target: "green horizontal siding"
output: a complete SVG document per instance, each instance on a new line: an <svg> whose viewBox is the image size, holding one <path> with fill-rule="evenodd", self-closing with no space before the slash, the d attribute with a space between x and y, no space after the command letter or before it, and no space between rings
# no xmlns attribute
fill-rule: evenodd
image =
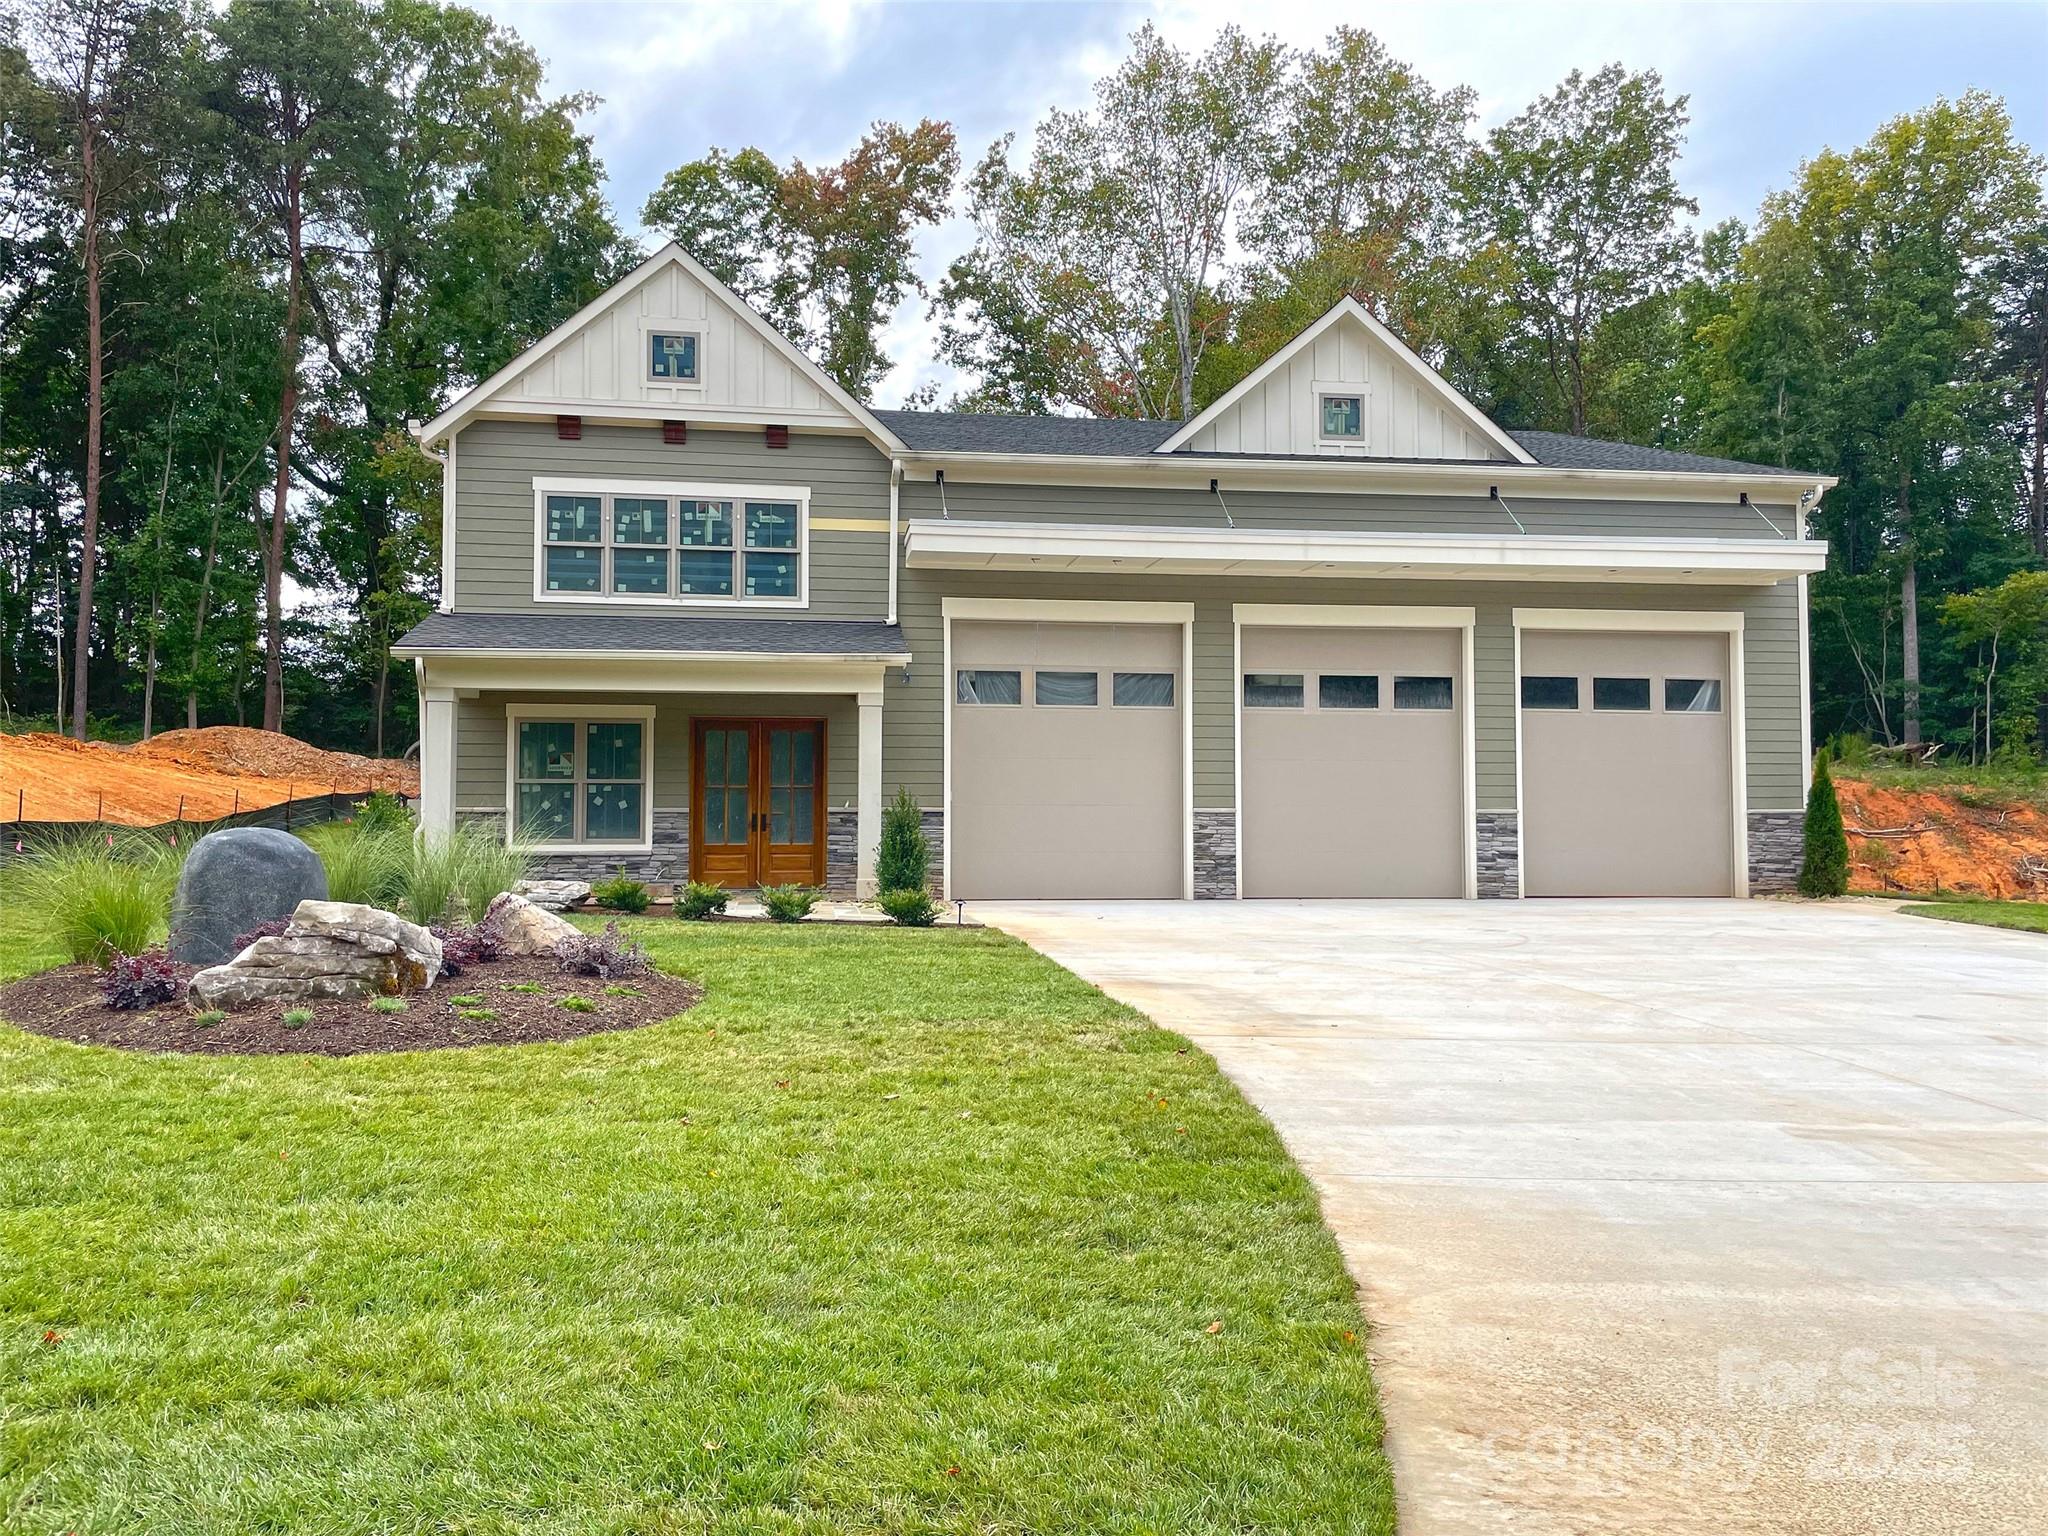
<svg viewBox="0 0 2048 1536"><path fill-rule="evenodd" d="M751 617L881 619L885 614L888 549L886 527L856 532L813 529L810 539L808 607L800 610L711 604L662 606L536 603L533 596L534 478L554 476L808 486L812 519L859 519L886 525L888 514L888 460L862 438L793 433L789 449L768 450L760 433L692 428L686 445L665 445L657 427L585 426L580 442L559 441L551 423L482 421L463 428L456 441L456 610L474 612L701 614L729 611Z"/></svg>

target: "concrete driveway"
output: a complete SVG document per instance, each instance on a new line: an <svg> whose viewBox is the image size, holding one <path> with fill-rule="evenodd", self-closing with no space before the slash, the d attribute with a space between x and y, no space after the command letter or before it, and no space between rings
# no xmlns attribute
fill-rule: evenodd
<svg viewBox="0 0 2048 1536"><path fill-rule="evenodd" d="M1844 904L1555 902L976 905L976 912L1207 1048L1275 1125L1319 1190L1370 1317L1405 1532L2043 1532L2048 1515L2048 940Z"/></svg>

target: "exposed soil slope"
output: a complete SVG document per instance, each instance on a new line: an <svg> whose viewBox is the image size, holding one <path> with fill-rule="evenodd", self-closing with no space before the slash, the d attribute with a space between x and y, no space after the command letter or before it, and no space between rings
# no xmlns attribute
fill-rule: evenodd
<svg viewBox="0 0 2048 1536"><path fill-rule="evenodd" d="M205 820L328 791L359 792L378 787L411 796L418 794L418 763L326 751L282 734L239 726L168 731L140 744L81 743L59 735L0 736L0 820L69 821L103 820L130 825L155 825L183 815L186 820Z"/></svg>
<svg viewBox="0 0 2048 1536"><path fill-rule="evenodd" d="M1836 780L1851 852L1851 890L1864 893L1968 894L2009 899L2048 900L2048 813L2025 800L1997 798L1959 786L1900 789L1840 777Z"/></svg>

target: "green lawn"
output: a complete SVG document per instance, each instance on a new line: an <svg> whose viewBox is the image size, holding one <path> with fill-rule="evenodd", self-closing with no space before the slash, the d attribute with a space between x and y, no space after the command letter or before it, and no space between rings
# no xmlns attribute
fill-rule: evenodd
<svg viewBox="0 0 2048 1536"><path fill-rule="evenodd" d="M0 1529L28 1532L1018 1532L1390 1532L1393 1506L1360 1315L1305 1178L1209 1060L1018 944L992 933L681 925L633 924L666 965L703 981L708 1001L668 1025L563 1044L348 1059L149 1057L52 1043L0 1025ZM39 951L0 900L0 966L19 974L55 958Z"/></svg>
<svg viewBox="0 0 2048 1536"><path fill-rule="evenodd" d="M2039 933L2048 933L2048 903L1981 900L1958 900L1913 904L1899 909L1910 915Z"/></svg>

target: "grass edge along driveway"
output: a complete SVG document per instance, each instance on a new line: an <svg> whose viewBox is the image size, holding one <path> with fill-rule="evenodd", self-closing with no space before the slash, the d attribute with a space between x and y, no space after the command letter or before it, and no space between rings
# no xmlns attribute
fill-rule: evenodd
<svg viewBox="0 0 2048 1536"><path fill-rule="evenodd" d="M1305 1177L1209 1058L997 932L697 926L632 924L663 964L705 982L707 1002L665 1025L560 1044L337 1059L153 1057L65 1045L0 1028L0 1527L28 1532L1273 1531L1386 1532L1393 1499L1354 1291ZM18 974L49 961L0 913L0 963Z"/></svg>

